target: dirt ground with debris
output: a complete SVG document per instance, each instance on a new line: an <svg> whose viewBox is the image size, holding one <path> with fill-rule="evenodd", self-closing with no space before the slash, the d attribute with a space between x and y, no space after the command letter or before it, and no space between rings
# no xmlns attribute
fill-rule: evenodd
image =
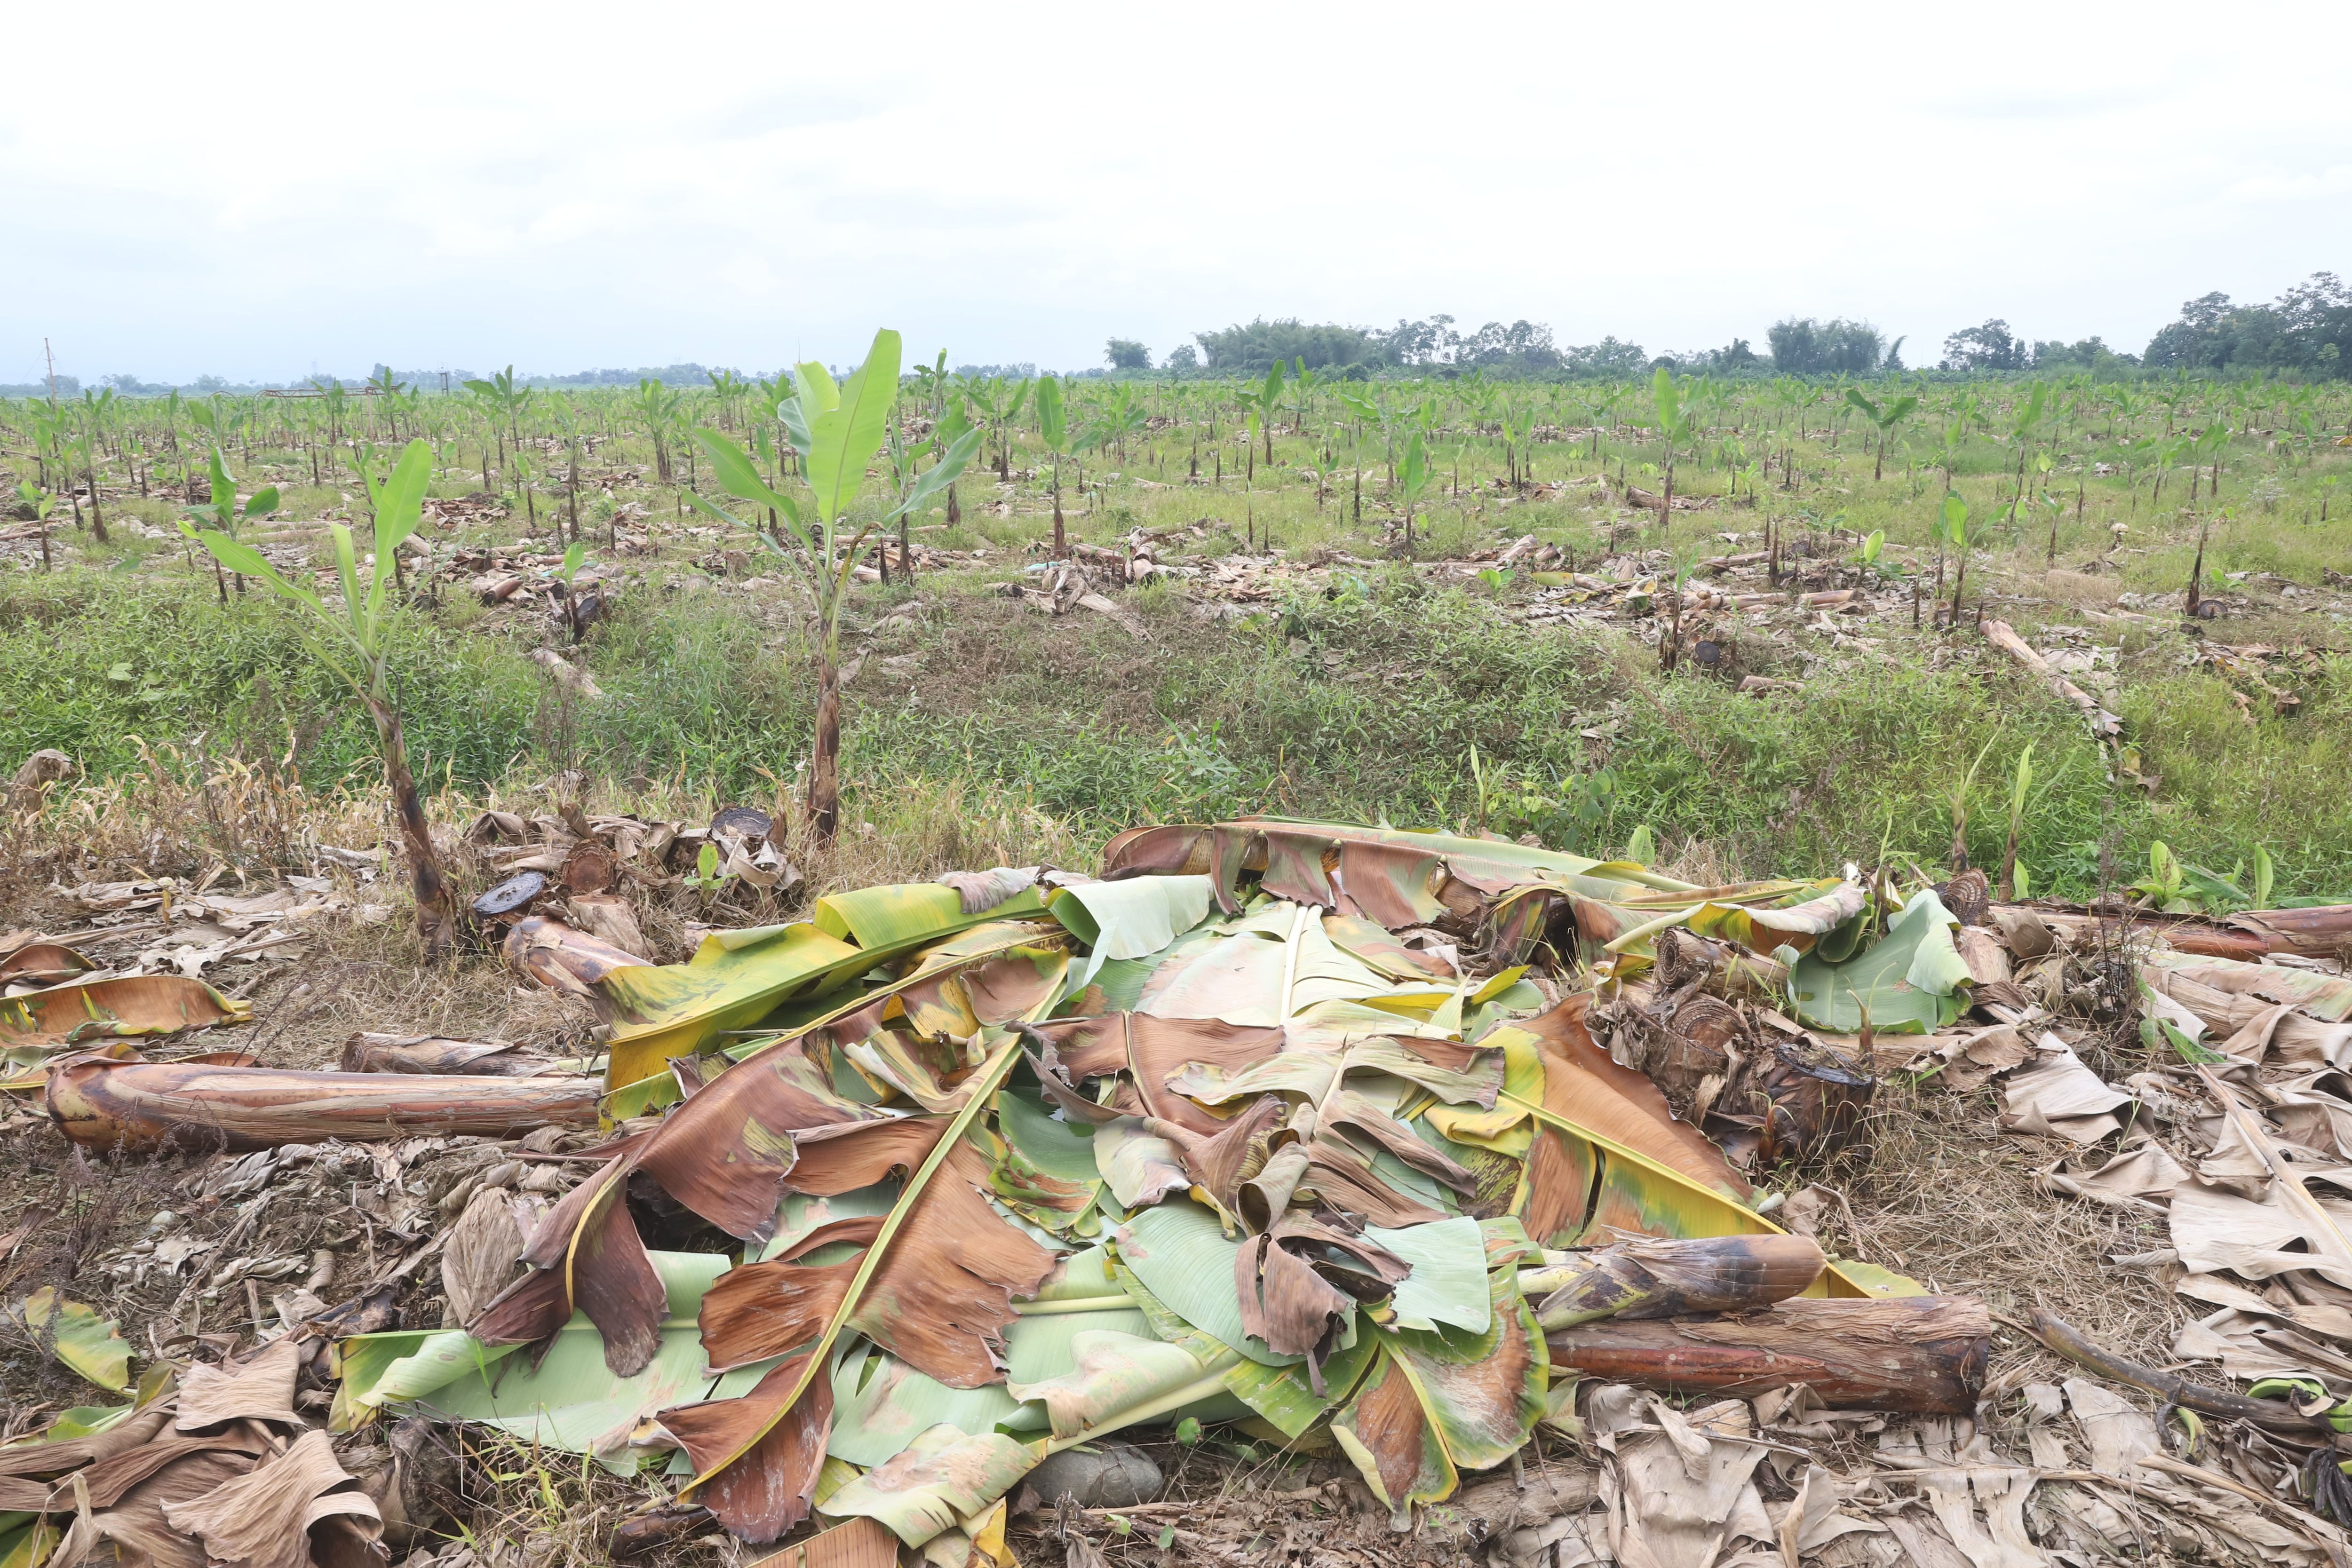
<svg viewBox="0 0 2352 1568"><path fill-rule="evenodd" d="M2324 1281L2247 1289L2210 1272L2185 1281L2172 1192L2198 1170L2241 1203L2268 1177L2233 1166L2222 1121L2261 1101L2303 1160L2326 1153L2334 1082L2280 1076L2352 1045L2352 1026L2329 1024L2342 959L2285 951L2176 983L2147 966L2174 938L2261 953L2256 935L2123 906L1993 905L1977 871L1936 888L1969 911L1958 936L1976 987L1974 1019L1917 1033L1822 1038L1874 1081L1861 1124L1769 1174L1773 1217L1835 1258L1891 1271L1991 1312L1983 1398L1973 1418L1824 1408L1803 1394L1647 1399L1615 1383L1571 1393L1564 1427L1539 1427L1514 1460L1434 1505L1393 1514L1328 1434L1294 1448L1235 1427L1125 1431L1116 1447L1152 1467L1146 1496L1062 1500L1014 1493L1004 1549L1025 1563L1485 1563L1561 1568L1629 1552L1621 1521L1689 1504L1808 1562L1950 1566L1942 1550L1985 1568L2146 1541L2148 1554L2221 1562L2273 1547L2299 1563L2343 1538L2293 1491L2309 1451L2248 1428L2181 1441L2174 1401L2233 1395L2249 1362L2285 1343L2211 1314L2217 1301L2326 1325L2346 1292ZM278 1336L320 1346L297 1372L292 1409L316 1422L335 1405L338 1337L474 1322L443 1259L487 1194L521 1228L490 1286L516 1276L520 1236L600 1166L605 1133L582 1122L505 1136L444 1134L217 1152L91 1153L50 1119L35 1073L0 1102L0 1298L47 1288L116 1324L139 1362L208 1366ZM605 1039L592 982L541 959L524 921L431 958L402 911L397 871L364 807L257 780L247 805L278 826L277 858L237 867L164 825L194 810L162 777L11 841L1 894L16 935L64 945L103 974L200 977L250 1019L132 1042L146 1059L332 1070L362 1038L485 1042L525 1074L601 1071ZM486 802L438 835L467 887L528 880L541 907L658 963L683 960L709 930L803 916L819 894L1080 856L983 816L896 840L856 834L820 852L759 813L748 839L697 802L597 797L574 778ZM754 1555L700 1516L663 1510L678 1480L648 1471L630 1479L497 1433L408 1418L362 1427L338 1443L339 1463L387 1500L385 1541L415 1568L529 1568L561 1561L747 1562ZM1591 1015L1598 1039L1727 1149L1738 1134L1645 1040L1698 1040L1696 1003L1804 1036L1727 967L1702 985L1638 973ZM90 1385L48 1353L22 1315L1 1322L0 1390L13 1438L90 1401ZM627 1191L648 1248L731 1254L740 1244L639 1176ZM2053 1313L2116 1357L2180 1378L2168 1396L2088 1382L2032 1325ZM2144 1012L2223 1040L2240 1092L2149 1047ZM1561 565L1560 612L1622 613L1644 585L1631 573L1591 580ZM1642 616L1675 657L1729 647L1729 597L1717 619ZM2032 673L2095 726L2104 713L2096 667L2047 660ZM1700 842L1659 872L1712 888L1738 882L1743 868ZM1673 1477L1703 1458L1727 1490L1696 1501ZM1040 613L1083 603L1083 577L1035 588ZM2126 1472L2137 1460L2189 1468L2186 1492ZM2332 1376L2331 1353L2306 1336L2295 1352ZM727 869L723 896L697 890L712 865Z"/></svg>

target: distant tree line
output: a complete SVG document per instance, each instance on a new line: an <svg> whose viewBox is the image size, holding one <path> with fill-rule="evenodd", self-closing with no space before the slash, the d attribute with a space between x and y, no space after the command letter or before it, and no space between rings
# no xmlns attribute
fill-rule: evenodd
<svg viewBox="0 0 2352 1568"><path fill-rule="evenodd" d="M2180 319L2158 331L2142 358L2151 367L2214 371L2237 368L2292 370L2320 378L2352 375L2352 293L2334 272L2318 272L2270 304L2234 304L2226 294L2215 292L2184 303Z"/></svg>
<svg viewBox="0 0 2352 1568"><path fill-rule="evenodd" d="M1344 377L1368 377L1388 370L1455 375L1478 370L1510 378L1562 379L1634 376L1660 365L1689 372L1867 376L1905 371L1902 337L1891 340L1867 321L1790 317L1771 325L1761 353L1742 337L1719 349L1654 354L1612 336L1591 345L1560 346L1547 325L1491 321L1465 335L1450 315L1439 314L1384 329L1265 318L1201 333L1171 351L1159 368L1173 374L1261 375L1276 361ZM2352 293L2334 273L2321 272L2267 305L2235 303L2218 291L2183 304L2180 319L2159 329L2140 356L2113 349L2096 335L2074 341L2028 339L1998 318L1947 337L1937 370L1957 374L2083 371L2107 375L2179 367L2201 371L2277 371L2328 379L2352 374ZM1114 337L1105 351L1111 374L1152 371L1152 354L1140 340Z"/></svg>
<svg viewBox="0 0 2352 1568"><path fill-rule="evenodd" d="M1174 374L1262 375L1277 360L1342 377L1363 378L1393 370L1449 376L1480 371L1506 378L1551 380L1637 376L1658 365L1690 372L1864 376L1905 371L1901 346L1867 321L1790 317L1771 325L1760 354L1742 337L1719 349L1649 355L1640 345L1608 337L1590 345L1559 346L1549 327L1525 320L1490 321L1465 335L1451 315L1438 314L1384 329L1265 319L1198 334L1169 353L1158 369ZM1998 318L1947 337L1937 370L1958 375L2082 371L2105 375L2180 369L2209 373L2282 372L2322 379L2352 376L2352 293L2335 273L2320 271L2268 304L2237 302L2217 291L2183 303L2179 319L2160 329L2139 356L2112 349L2096 335L2072 342L2027 339ZM698 362L524 377L527 384L543 387L633 386L646 379L679 386L707 385L714 371ZM121 372L100 378L121 395L248 393L304 382L233 383L212 374L184 382L150 382ZM1150 349L1137 339L1111 338L1101 374L1145 373L1155 369ZM1034 377L1034 362L957 366L967 376ZM437 390L444 371L436 369L392 372L398 382ZM41 397L50 391L46 382L0 384L0 396ZM60 372L56 386L60 396L79 395L80 379ZM451 367L447 385L457 388L476 372Z"/></svg>

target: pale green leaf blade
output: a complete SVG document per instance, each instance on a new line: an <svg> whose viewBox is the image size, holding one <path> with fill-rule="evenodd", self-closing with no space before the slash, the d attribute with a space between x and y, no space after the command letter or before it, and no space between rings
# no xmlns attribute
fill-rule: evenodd
<svg viewBox="0 0 2352 1568"><path fill-rule="evenodd" d="M1138 877L1117 883L1084 883L1059 891L1051 904L1055 917L1091 949L1071 982L1074 991L1088 984L1107 960L1140 958L1168 947L1176 936L1199 925L1206 917L1213 897L1213 878L1204 874Z"/></svg>
<svg viewBox="0 0 2352 1568"><path fill-rule="evenodd" d="M1458 1470L1481 1470L1507 1463L1525 1443L1544 1413L1549 1367L1547 1342L1517 1288L1515 1270L1498 1270L1490 1281L1490 1328L1482 1333L1398 1332L1391 1349L1413 1379L1422 1405Z"/></svg>
<svg viewBox="0 0 2352 1568"><path fill-rule="evenodd" d="M1021 1402L1037 1401L1045 1405L1052 1436L1061 1439L1113 1425L1119 1416L1198 1383L1213 1370L1180 1345L1128 1333L1091 1328L1076 1333L1070 1344L1076 1366L1059 1376L1008 1385L1009 1396Z"/></svg>
<svg viewBox="0 0 2352 1568"><path fill-rule="evenodd" d="M819 361L804 361L794 367L793 374L804 418L811 423L837 407L841 398L840 391L824 365Z"/></svg>
<svg viewBox="0 0 2352 1568"><path fill-rule="evenodd" d="M1192 1201L1175 1200L1139 1210L1131 1216L1118 1236L1120 1260L1154 1296L1199 1331L1265 1365L1289 1365L1305 1358L1271 1352L1262 1340L1248 1339L1243 1328L1234 1263L1241 1243L1226 1238L1210 1210Z"/></svg>
<svg viewBox="0 0 2352 1568"><path fill-rule="evenodd" d="M988 1385L973 1389L950 1388L899 1360L866 1346L845 1357L832 1374L835 1415L826 1453L857 1465L871 1467L887 1463L928 1432L944 1424L970 1436L988 1433L1018 1412L1024 1399L1003 1385Z"/></svg>
<svg viewBox="0 0 2352 1568"><path fill-rule="evenodd" d="M923 1434L892 1459L845 1484L826 1499L823 1511L829 1518L870 1517L887 1527L908 1545L919 1547L982 1511L1013 1487L1039 1460L1036 1450L994 1431L976 1437L942 1424Z"/></svg>
<svg viewBox="0 0 2352 1568"><path fill-rule="evenodd" d="M1058 379L1050 374L1040 376L1035 384L1034 395L1042 441L1050 451L1063 451L1066 437L1066 418L1062 390Z"/></svg>
<svg viewBox="0 0 2352 1568"><path fill-rule="evenodd" d="M819 522L829 527L846 510L864 480L866 467L882 446L888 413L897 399L900 345L898 332L886 329L877 332L866 361L841 392L839 404L812 423L813 447L807 457L808 477L815 497Z"/></svg>
<svg viewBox="0 0 2352 1568"><path fill-rule="evenodd" d="M1446 1324L1481 1335L1488 1331L1491 1320L1485 1244L1478 1221L1466 1216L1392 1229L1366 1225L1365 1239L1397 1255L1412 1267L1412 1273L1395 1288L1392 1302L1401 1328L1432 1331Z"/></svg>
<svg viewBox="0 0 2352 1568"><path fill-rule="evenodd" d="M715 431L698 426L690 433L691 439L707 459L722 489L730 496L792 514L791 503L768 486L741 446Z"/></svg>

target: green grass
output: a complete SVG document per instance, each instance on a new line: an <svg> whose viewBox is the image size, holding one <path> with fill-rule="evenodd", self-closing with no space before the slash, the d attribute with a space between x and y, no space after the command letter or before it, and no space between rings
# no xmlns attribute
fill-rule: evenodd
<svg viewBox="0 0 2352 1568"><path fill-rule="evenodd" d="M1149 643L1092 614L1057 622L1024 612L964 576L929 578L914 591L931 608L917 626L878 637L846 699L845 767L851 812L883 818L902 785L954 784L1032 801L1090 841L1133 822L1269 811L1432 825L1479 820L1470 750L1513 800L1483 825L1607 852L1647 823L1669 855L1691 841L1747 873L1822 873L1889 852L1938 864L1950 841L1948 791L1980 754L1967 841L1974 860L1999 864L2009 768L2030 741L2039 776L2021 848L2039 887L2082 895L2097 886L2102 841L2127 880L2155 838L2223 873L2263 843L2276 859L2281 896L2352 892L2352 667L2330 662L2294 716L2248 719L2216 677L2164 667L2127 677L2121 704L2152 795L2109 766L2072 710L2003 665L1862 660L1822 669L1801 693L1747 698L1715 680L1661 677L1650 652L1605 630L1532 630L1504 621L1491 601L1377 570L1240 622L1202 622L1165 591L1135 595ZM806 755L811 701L798 624L782 602L722 589L653 588L632 596L585 650L606 696L563 714L527 654L539 623L449 601L402 617L398 667L413 757L422 779L478 785L574 765L615 779L675 779L715 796L766 800ZM223 609L207 583L79 571L0 582L0 762L57 746L100 775L131 768L144 739L296 757L314 786L371 777L372 738L278 608L253 594ZM908 594L861 590L852 620L863 627ZM880 661L912 654L903 674Z"/></svg>

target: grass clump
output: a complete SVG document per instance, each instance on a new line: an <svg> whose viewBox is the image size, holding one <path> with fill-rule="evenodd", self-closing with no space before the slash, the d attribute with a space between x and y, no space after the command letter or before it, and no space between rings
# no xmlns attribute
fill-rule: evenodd
<svg viewBox="0 0 2352 1568"><path fill-rule="evenodd" d="M2220 872L2267 847L2282 896L2352 894L2352 810L2339 784L2352 762L2352 672L2326 660L2286 716L2239 705L2224 678L2128 649L2119 696L2135 776L2039 684L1974 644L1906 644L1850 655L1758 647L1803 685L1750 697L1722 679L1658 673L1654 653L1613 626L1528 627L1507 619L1507 598L1439 588L1396 566L1336 574L1328 587L1234 618L1204 619L1169 588L1129 596L1141 638L1097 614L1044 617L956 575L857 593L850 610L856 673L845 690L846 821L924 842L924 862L1011 852L1042 830L1069 856L1134 822L1275 813L1528 832L1588 853L1617 852L1645 824L1669 856L1697 843L1727 873L1819 874L1889 852L1940 865L1950 849L1950 789L1979 757L1965 841L1974 862L1997 867L2006 831L2004 782L2029 743L2036 768L2019 851L2035 890L2082 897L2099 888L2103 863L2128 881L2155 839ZM476 797L520 774L579 771L634 790L768 802L793 790L813 722L806 618L789 591L651 573L570 657L588 663L605 695L565 704L528 653L553 635L540 620L448 600L396 616L394 662L421 781ZM319 789L372 779L373 738L276 606L251 596L223 610L206 584L71 574L0 581L0 762L56 746L100 779L145 767L141 742L180 744L194 768L222 755L282 759ZM965 837L953 822L1003 800L1028 826Z"/></svg>

